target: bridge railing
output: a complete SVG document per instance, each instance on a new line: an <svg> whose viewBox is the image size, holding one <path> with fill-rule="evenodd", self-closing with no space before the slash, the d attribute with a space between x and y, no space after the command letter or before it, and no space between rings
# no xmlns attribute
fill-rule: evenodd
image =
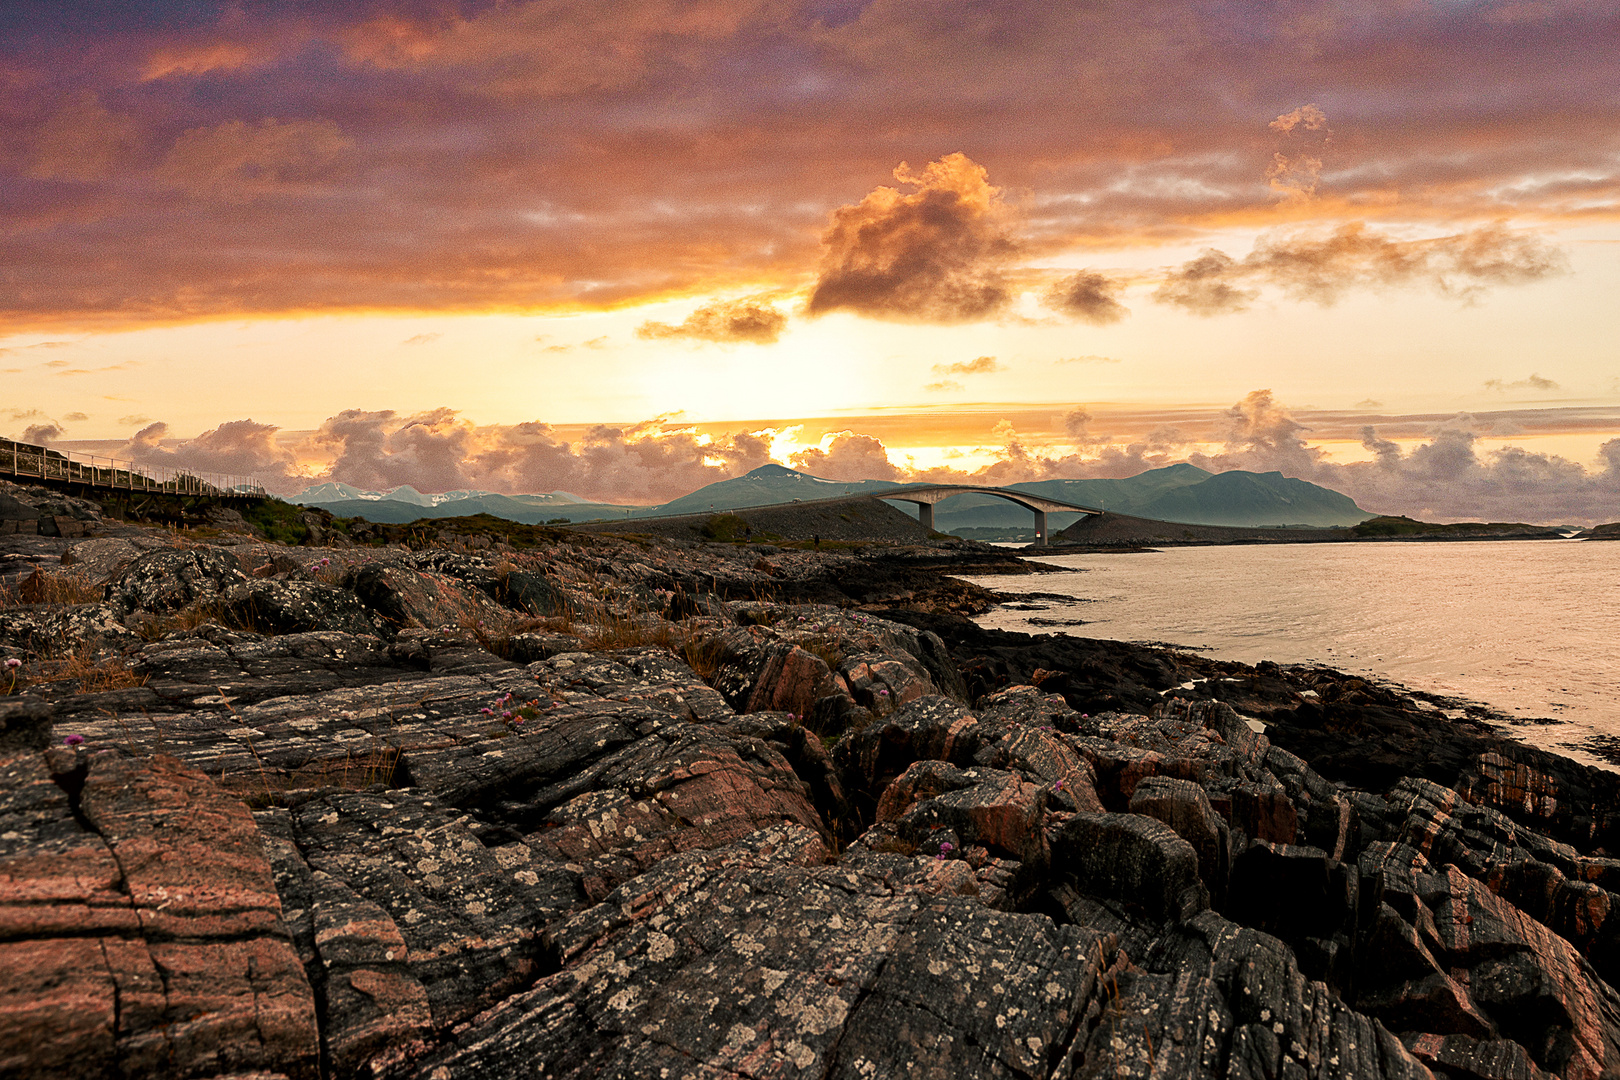
<svg viewBox="0 0 1620 1080"><path fill-rule="evenodd" d="M169 494L259 498L269 497L266 489L252 475L226 474L132 462L99 455L55 450L44 446L0 439L0 475L83 484L90 487Z"/></svg>

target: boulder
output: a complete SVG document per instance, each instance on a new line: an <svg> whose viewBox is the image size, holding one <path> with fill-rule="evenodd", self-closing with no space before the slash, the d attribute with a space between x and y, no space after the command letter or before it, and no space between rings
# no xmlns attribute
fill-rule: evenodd
<svg viewBox="0 0 1620 1080"><path fill-rule="evenodd" d="M313 581L250 580L227 588L222 595L226 614L244 626L264 634L283 634L313 631L333 631L360 635L378 633L371 613L352 592Z"/></svg>
<svg viewBox="0 0 1620 1080"><path fill-rule="evenodd" d="M1214 903L1218 906L1224 902L1230 865L1230 838L1228 824L1215 813L1204 789L1192 781L1166 777L1149 777L1137 784L1130 799L1128 812L1154 818L1169 826L1176 834L1189 843L1197 854L1199 876L1209 890Z"/></svg>
<svg viewBox="0 0 1620 1080"><path fill-rule="evenodd" d="M1275 844L1258 839L1233 857L1224 913L1239 923L1274 935L1291 945L1305 974L1346 991L1352 983L1351 950L1358 928L1359 878L1353 866L1348 867L1318 848L1301 845Z"/></svg>
<svg viewBox="0 0 1620 1080"><path fill-rule="evenodd" d="M61 557L62 565L74 567L74 572L80 574L93 584L100 585L126 567L141 555L143 549L130 540L118 536L84 540L70 546Z"/></svg>
<svg viewBox="0 0 1620 1080"><path fill-rule="evenodd" d="M767 710L784 711L802 717L808 714L818 701L841 690L825 660L795 645L780 643L769 650L763 667L755 678L752 691L742 712L753 712Z"/></svg>
<svg viewBox="0 0 1620 1080"><path fill-rule="evenodd" d="M593 901L677 852L723 846L764 828L786 823L813 830L832 841L807 788L781 753L767 742L691 725L668 725L648 730L649 735L586 763L580 773L545 795L555 803L530 837L535 849L555 861L581 867L583 888ZM527 738L568 738L568 733L550 724Z"/></svg>
<svg viewBox="0 0 1620 1080"><path fill-rule="evenodd" d="M255 531L239 511L222 505L210 505L203 511L203 518L207 525L225 532L253 535Z"/></svg>
<svg viewBox="0 0 1620 1080"><path fill-rule="evenodd" d="M1427 1069L1377 1020L1354 1010L1322 984L1302 975L1288 947L1271 936L1234 923L1212 911L1202 911L1155 940L1141 961L1142 974L1122 972L1111 1000L1077 1062L1084 1066L1064 1075L1148 1077L1177 1075L1245 1078L1331 1076L1433 1080Z"/></svg>
<svg viewBox="0 0 1620 1080"><path fill-rule="evenodd" d="M1598 1077L1620 1063L1620 994L1603 981L1573 946L1454 866L1436 867L1410 846L1384 842L1371 845L1360 858L1362 905L1377 915L1356 946L1357 1006L1397 1028L1485 1040L1505 1038L1521 1045L1540 1069L1563 1076Z"/></svg>
<svg viewBox="0 0 1620 1080"><path fill-rule="evenodd" d="M418 570L379 563L363 563L345 573L340 585L349 591L386 626L395 630L410 627L436 628L444 626L474 625L484 622L495 624L505 621L505 611L483 592L460 578L435 571Z"/></svg>
<svg viewBox="0 0 1620 1080"><path fill-rule="evenodd" d="M50 745L50 725L55 712L49 702L29 694L7 694L0 697L0 754L10 754L26 750L41 751Z"/></svg>
<svg viewBox="0 0 1620 1080"><path fill-rule="evenodd" d="M942 697L930 696L914 702L898 712L891 711L840 741L834 753L835 759L850 779L849 787L865 794L874 804L885 789L916 760L953 761L957 749L955 736L977 725L977 720L966 707Z"/></svg>
<svg viewBox="0 0 1620 1080"><path fill-rule="evenodd" d="M0 644L46 656L67 656L83 652L93 654L108 650L120 652L139 646L144 640L123 625L118 608L103 603L65 605L42 604L18 608L0 609Z"/></svg>
<svg viewBox="0 0 1620 1080"><path fill-rule="evenodd" d="M986 769L959 769L945 762L919 760L886 789L875 816L878 824L892 824L899 839L923 854L959 857L975 844L996 855L1026 863L1043 864L1047 861L1042 821L1046 798L1042 789L1013 773ZM934 838L948 832L953 838L954 851L941 853Z"/></svg>
<svg viewBox="0 0 1620 1080"><path fill-rule="evenodd" d="M1416 1059L1426 1065L1438 1075L1466 1080L1541 1080L1548 1075L1540 1070L1522 1047L1511 1041L1496 1039L1482 1040L1463 1035L1442 1036L1430 1033L1413 1033L1403 1038L1403 1042Z"/></svg>
<svg viewBox="0 0 1620 1080"><path fill-rule="evenodd" d="M234 555L217 548L155 550L139 557L113 576L106 585L107 601L126 619L135 612L167 616L191 605L220 602L225 589L249 580Z"/></svg>
<svg viewBox="0 0 1620 1080"><path fill-rule="evenodd" d="M1182 921L1209 907L1209 893L1199 877L1198 857L1192 846L1161 821L1135 814L1087 814L1075 814L1051 837L1051 871L1053 879L1081 894L1114 901L1158 923Z"/></svg>
<svg viewBox="0 0 1620 1080"><path fill-rule="evenodd" d="M492 589L493 598L505 606L536 616L550 616L562 614L568 605L567 595L548 578L540 574L514 570L497 578Z"/></svg>
<svg viewBox="0 0 1620 1080"><path fill-rule="evenodd" d="M41 511L33 505L8 494L0 493L0 521L7 522L37 522L42 515Z"/></svg>
<svg viewBox="0 0 1620 1080"><path fill-rule="evenodd" d="M884 716L921 697L937 694L937 690L928 676L903 660L877 654L863 654L845 659L839 666L839 677L855 702L878 717Z"/></svg>

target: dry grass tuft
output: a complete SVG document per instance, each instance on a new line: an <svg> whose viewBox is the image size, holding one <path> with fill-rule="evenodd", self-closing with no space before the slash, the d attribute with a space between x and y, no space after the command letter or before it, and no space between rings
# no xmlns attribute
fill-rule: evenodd
<svg viewBox="0 0 1620 1080"><path fill-rule="evenodd" d="M400 748L379 741L367 749L347 752L344 757L323 759L289 772L269 768L255 752L260 767L257 775L239 774L219 778L221 786L243 798L251 807L261 808L280 804L289 792L328 789L363 791L378 785L393 786L403 757Z"/></svg>
<svg viewBox="0 0 1620 1080"><path fill-rule="evenodd" d="M803 650L822 659L833 672L837 672L846 657L843 648L835 638L811 638L795 642Z"/></svg>
<svg viewBox="0 0 1620 1080"><path fill-rule="evenodd" d="M723 664L725 653L725 642L718 636L703 637L691 634L683 640L675 653L706 684L712 685Z"/></svg>
<svg viewBox="0 0 1620 1080"><path fill-rule="evenodd" d="M661 619L651 620L639 619L632 615L606 613L598 620L584 625L580 638L584 651L605 651L642 646L653 645L674 651L682 638L671 624Z"/></svg>
<svg viewBox="0 0 1620 1080"><path fill-rule="evenodd" d="M459 616L456 624L459 628L470 632L484 649L504 658L511 658L511 639L516 635L546 628L549 620L514 612L486 613L484 618L479 618L469 610Z"/></svg>
<svg viewBox="0 0 1620 1080"><path fill-rule="evenodd" d="M31 574L13 586L0 585L0 607L14 607L27 604L73 604L98 602L103 599L102 591L81 574L70 572L52 572L36 568Z"/></svg>
<svg viewBox="0 0 1620 1080"><path fill-rule="evenodd" d="M77 650L64 656L52 658L43 658L23 668L23 681L29 684L73 684L75 693L97 693L133 688L145 685L147 677L133 672L116 657L104 657L97 659L91 645L87 642Z"/></svg>
<svg viewBox="0 0 1620 1080"><path fill-rule="evenodd" d="M218 623L249 632L252 627L236 624L234 620L229 621L224 603L220 600L196 602L167 616L137 616L125 624L147 641L157 641L173 633L194 630L207 623Z"/></svg>
<svg viewBox="0 0 1620 1080"><path fill-rule="evenodd" d="M186 550L207 546L192 539L188 534L190 530L190 526L182 526L178 527L170 525L165 527L161 537L169 547L181 550Z"/></svg>

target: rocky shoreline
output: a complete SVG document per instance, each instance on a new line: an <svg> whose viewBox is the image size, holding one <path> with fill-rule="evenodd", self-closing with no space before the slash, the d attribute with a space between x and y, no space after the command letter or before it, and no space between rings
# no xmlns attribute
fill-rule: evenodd
<svg viewBox="0 0 1620 1080"><path fill-rule="evenodd" d="M1065 1077L1604 1077L1620 1065L1620 778L1527 747L1397 690L1326 670L1243 665L1125 643L982 630L969 619L995 597L946 575L1017 565L982 544L872 545L826 550L570 532L524 550L451 534L426 547L283 548L242 533L180 534L103 520L89 504L59 505L93 537L0 536L0 771L0 1075L23 1077ZM47 496L8 486L6 496L36 509Z"/></svg>

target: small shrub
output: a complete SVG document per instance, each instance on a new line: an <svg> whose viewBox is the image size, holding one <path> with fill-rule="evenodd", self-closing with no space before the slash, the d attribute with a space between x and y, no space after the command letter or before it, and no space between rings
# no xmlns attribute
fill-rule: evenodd
<svg viewBox="0 0 1620 1080"><path fill-rule="evenodd" d="M537 719L543 708L540 699L536 698L520 702L513 693L509 691L480 710L482 714L502 721L510 732L522 735L525 723Z"/></svg>
<svg viewBox="0 0 1620 1080"><path fill-rule="evenodd" d="M700 529L701 534L708 539L726 542L738 540L749 528L747 522L736 514L715 514Z"/></svg>
<svg viewBox="0 0 1620 1080"><path fill-rule="evenodd" d="M547 620L513 613L488 613L483 619L471 613L463 613L457 620L458 628L471 632L482 648L502 658L511 658L511 639L516 635L547 627Z"/></svg>

